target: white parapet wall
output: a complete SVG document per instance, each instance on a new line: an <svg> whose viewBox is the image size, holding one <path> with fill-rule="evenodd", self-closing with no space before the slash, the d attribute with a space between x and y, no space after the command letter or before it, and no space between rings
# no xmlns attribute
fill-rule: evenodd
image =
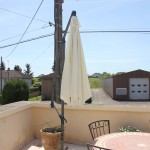
<svg viewBox="0 0 150 150"><path fill-rule="evenodd" d="M33 135L32 124L32 115L31 104L27 102L17 102L19 103L14 103L0 106L0 149L3 150L16 150L20 149L23 145L32 139L33 139Z"/></svg>
<svg viewBox="0 0 150 150"><path fill-rule="evenodd" d="M67 121L67 123L65 123L65 141L67 142L81 144L86 144L86 143L91 141L92 140L89 129L88 128L88 124L94 121L99 120L107 119L110 120L111 132L118 132L118 128L125 125L130 125L139 129L144 132L150 132L150 105L140 105L140 103L137 103L137 105L129 105L131 104L125 105L86 105L78 107L73 107L65 106L65 117ZM47 103L36 103L32 109L33 113L32 114L34 130L35 137L40 138L40 134L39 130L41 125L44 120L48 120L54 122L54 125L60 125L60 121L55 111L49 108L49 104ZM61 110L60 106L55 105L59 110L60 111Z"/></svg>
<svg viewBox="0 0 150 150"><path fill-rule="evenodd" d="M91 104L78 107L71 107L65 105L65 117L67 121L65 124L65 141L67 142L81 144L85 144L88 142L92 141L92 139L88 128L88 124L93 121L105 119L109 119L110 121L111 132L118 132L118 128L125 125L130 125L136 127L144 132L150 132L150 105L148 101L144 104L137 103L137 105L132 104L120 105L93 105ZM44 121L48 121L52 122L51 126L60 125L60 120L55 110L49 107L50 102L19 102L1 106L0 107L0 148L3 150L17 150L30 140L34 138L40 138L40 130ZM59 111L61 111L61 105L56 105Z"/></svg>

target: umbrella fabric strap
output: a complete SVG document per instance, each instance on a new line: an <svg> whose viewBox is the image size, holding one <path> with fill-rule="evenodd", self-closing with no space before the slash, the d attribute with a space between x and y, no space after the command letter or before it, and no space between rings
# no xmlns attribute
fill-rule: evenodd
<svg viewBox="0 0 150 150"><path fill-rule="evenodd" d="M50 105L52 105L49 107L54 108L55 108L56 111L60 119L63 119L67 124L67 121L64 116L61 115L55 106L53 101L52 100Z"/></svg>

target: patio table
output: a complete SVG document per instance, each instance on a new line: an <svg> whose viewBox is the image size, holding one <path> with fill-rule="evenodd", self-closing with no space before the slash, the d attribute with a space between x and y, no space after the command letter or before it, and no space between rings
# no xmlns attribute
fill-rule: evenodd
<svg viewBox="0 0 150 150"><path fill-rule="evenodd" d="M97 138L93 141L93 144L96 146L98 146L111 149L114 150L150 150L150 133L138 132L120 132L118 133L113 133L104 135ZM96 150L96 148L94 149Z"/></svg>

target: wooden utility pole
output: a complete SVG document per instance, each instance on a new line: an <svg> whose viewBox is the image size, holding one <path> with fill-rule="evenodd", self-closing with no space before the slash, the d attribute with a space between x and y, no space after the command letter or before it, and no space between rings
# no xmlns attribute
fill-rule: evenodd
<svg viewBox="0 0 150 150"><path fill-rule="evenodd" d="M67 33L71 19L72 16L77 14L76 13L74 10L72 13L68 23L65 31L63 37L62 36L63 31L62 30L62 6L63 0L54 0L54 9L55 27L55 33L54 40L55 44L54 51L54 69L55 73L53 83L53 96L51 102L51 107L56 109L57 113L58 113L61 120L61 150L64 150L64 120L67 123L66 119L64 117L64 102L63 100L61 101L60 98L61 79L62 75L63 67L64 63L65 47L65 37ZM61 112L61 116L54 105L53 100L54 100L59 103L61 102Z"/></svg>
<svg viewBox="0 0 150 150"><path fill-rule="evenodd" d="M62 40L62 6L63 0L54 0L54 11L55 27L55 33L54 40L55 44L54 57L54 68L55 74L54 79L53 94L52 94L56 101L56 102L60 103L61 102L62 109L61 110L61 130L62 128L61 135L61 150L64 150L64 117L64 102L60 100L60 94L61 84L61 80L63 68L63 60L65 59L61 57L63 57Z"/></svg>
<svg viewBox="0 0 150 150"><path fill-rule="evenodd" d="M56 102L58 102L59 104L60 100L60 91L61 81L62 69L61 65L62 67L62 6L63 0L54 0L54 11L55 27L55 34L54 39L55 43L54 58L54 62L55 78L55 87L54 85L55 90L53 91L55 91L54 96L55 94Z"/></svg>

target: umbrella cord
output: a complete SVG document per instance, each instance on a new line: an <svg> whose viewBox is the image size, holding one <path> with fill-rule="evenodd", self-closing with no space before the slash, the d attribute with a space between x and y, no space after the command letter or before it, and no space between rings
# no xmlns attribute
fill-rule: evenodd
<svg viewBox="0 0 150 150"><path fill-rule="evenodd" d="M64 118L66 117L64 117L60 114L55 106L54 107L60 119L63 119L67 124L67 120Z"/></svg>

